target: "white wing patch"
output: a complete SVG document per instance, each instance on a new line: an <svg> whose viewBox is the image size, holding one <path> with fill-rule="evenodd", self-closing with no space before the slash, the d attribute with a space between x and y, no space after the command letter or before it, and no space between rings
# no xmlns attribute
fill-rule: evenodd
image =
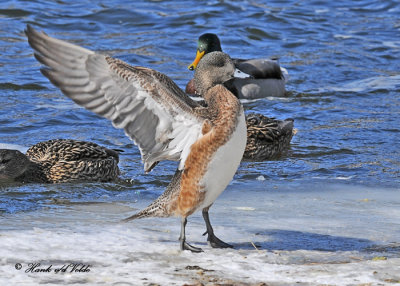
<svg viewBox="0 0 400 286"><path fill-rule="evenodd" d="M176 121L182 123L178 126L177 122L173 126L174 133L173 131L172 136L175 138L170 142L169 146L175 146L174 150L182 150L180 155L180 159L179 170L181 170L184 168L185 162L190 152L191 147L198 139L202 137L202 125L197 122L193 122L187 119L182 121ZM178 117L183 117L182 115ZM176 133L176 136L173 134Z"/></svg>

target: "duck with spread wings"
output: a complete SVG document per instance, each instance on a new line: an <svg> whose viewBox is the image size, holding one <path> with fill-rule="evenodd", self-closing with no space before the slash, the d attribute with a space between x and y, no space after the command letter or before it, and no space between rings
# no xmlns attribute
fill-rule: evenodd
<svg viewBox="0 0 400 286"><path fill-rule="evenodd" d="M67 96L78 104L95 113L110 120L114 127L122 129L139 147L144 165L145 172L149 172L162 160L180 161L178 167L170 183L163 194L146 208L125 220L149 217L158 217L181 216L180 249L198 252L203 249L190 245L185 238L185 228L188 216L198 210L202 210L208 234L207 240L212 247L223 248L232 247L216 237L210 222L208 210L232 179L241 161L246 144L246 124L242 106L237 98L222 84L233 77L235 66L229 56L221 52L214 52L206 55L196 69L195 76L195 83L207 105L201 106L189 97L169 78L163 74L152 69L129 65L123 61L53 38L28 26L26 32L29 43L34 50L36 59L45 66L40 71Z"/></svg>

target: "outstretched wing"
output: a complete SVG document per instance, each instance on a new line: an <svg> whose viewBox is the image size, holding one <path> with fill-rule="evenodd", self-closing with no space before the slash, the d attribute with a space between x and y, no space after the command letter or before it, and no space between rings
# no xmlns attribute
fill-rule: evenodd
<svg viewBox="0 0 400 286"><path fill-rule="evenodd" d="M126 134L138 145L141 153L145 171L150 171L160 160L180 160L179 170L183 168L185 160L190 151L190 146L202 135L201 130L204 119L197 111L203 108L190 98L168 77L154 70L142 67L133 67L124 62L51 37L42 32L37 31L28 25L25 31L30 45L35 51L35 58L47 67L41 69L42 73L67 96L80 105L112 121L114 127L124 129Z"/></svg>

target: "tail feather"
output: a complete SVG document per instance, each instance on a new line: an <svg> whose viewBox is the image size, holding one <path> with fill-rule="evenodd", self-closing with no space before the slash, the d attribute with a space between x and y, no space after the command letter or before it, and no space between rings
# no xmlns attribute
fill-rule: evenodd
<svg viewBox="0 0 400 286"><path fill-rule="evenodd" d="M156 201L144 209L137 213L127 218L123 219L123 222L127 222L132 220L137 219L149 217L165 217L167 216L164 211L160 204L154 204L158 201Z"/></svg>
<svg viewBox="0 0 400 286"><path fill-rule="evenodd" d="M171 210L167 210L168 208L168 204L170 204L172 200L178 196L179 189L181 177L183 171L178 169L175 173L170 183L163 194L159 197L147 207L139 212L123 220L124 223L131 220L149 217L168 217L172 215Z"/></svg>

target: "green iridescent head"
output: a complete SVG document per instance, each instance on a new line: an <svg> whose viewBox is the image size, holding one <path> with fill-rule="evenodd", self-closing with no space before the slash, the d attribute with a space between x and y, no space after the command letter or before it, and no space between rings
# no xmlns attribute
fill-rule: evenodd
<svg viewBox="0 0 400 286"><path fill-rule="evenodd" d="M217 35L216 35L212 33L205 33L200 36L198 40L197 50L195 59L191 65L188 66L189 70L194 70L197 66L200 60L205 54L216 51L222 51L220 41Z"/></svg>

